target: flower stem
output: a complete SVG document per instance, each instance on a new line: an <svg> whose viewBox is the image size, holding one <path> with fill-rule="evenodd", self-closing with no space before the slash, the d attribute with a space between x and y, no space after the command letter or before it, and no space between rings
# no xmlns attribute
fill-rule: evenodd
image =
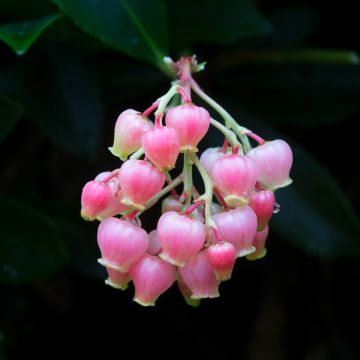
<svg viewBox="0 0 360 360"><path fill-rule="evenodd" d="M196 201L205 200L205 223L207 227L212 228L217 228L216 224L212 217L211 211L211 207L213 195L213 185L212 180L205 169L200 162L199 158L193 153L189 154L194 164L197 168L203 180L205 187L205 193Z"/></svg>
<svg viewBox="0 0 360 360"><path fill-rule="evenodd" d="M210 120L210 124L220 131L222 132L226 139L231 145L233 147L240 147L241 145L237 139L236 134L231 130L227 128L223 125L214 119L211 118Z"/></svg>
<svg viewBox="0 0 360 360"><path fill-rule="evenodd" d="M118 168L117 170L115 170L109 175L102 180L103 183L106 183L115 177L118 176L119 172Z"/></svg>
<svg viewBox="0 0 360 360"><path fill-rule="evenodd" d="M161 120L163 116L166 108L168 104L174 95L177 93L178 89L178 82L175 81L167 93L165 94L160 98L159 99L159 104L157 109L155 113L155 117L158 119L159 115Z"/></svg>
<svg viewBox="0 0 360 360"><path fill-rule="evenodd" d="M165 173L166 179L167 184L171 184L173 180L172 179L170 174L168 171ZM172 196L176 198L178 197L178 195L175 189L176 188L172 188L170 191Z"/></svg>
<svg viewBox="0 0 360 360"><path fill-rule="evenodd" d="M248 136L259 143L259 145L263 145L265 142L265 140L258 135L252 132L251 132L247 134Z"/></svg>
<svg viewBox="0 0 360 360"><path fill-rule="evenodd" d="M201 200L197 201L192 205L187 208L185 212L183 212L184 214L189 215L197 208L203 204L204 202L204 200Z"/></svg>
<svg viewBox="0 0 360 360"><path fill-rule="evenodd" d="M251 131L244 127L240 126L232 116L219 104L205 93L196 82L194 79L191 79L191 86L195 93L206 102L215 110L221 115L225 122L225 126L234 130L234 131L239 137L243 144L244 149L246 154L251 148L251 145L246 135Z"/></svg>
<svg viewBox="0 0 360 360"><path fill-rule="evenodd" d="M158 200L167 193L173 189L180 184L183 180L183 176L181 175L180 175L174 179L170 184L165 187L159 192L151 198L144 204L145 210L143 210L136 215L139 216L145 211L152 207L154 205L155 205Z"/></svg>
<svg viewBox="0 0 360 360"><path fill-rule="evenodd" d="M186 207L190 205L191 204L192 196L193 183L192 178L192 169L193 163L189 157L188 153L184 153L183 160L184 164L183 165L184 185L182 196L183 199L184 197L186 201L185 205Z"/></svg>
<svg viewBox="0 0 360 360"><path fill-rule="evenodd" d="M131 155L129 159L133 160L137 160L141 158L144 154L144 150L141 146L141 148Z"/></svg>
<svg viewBox="0 0 360 360"><path fill-rule="evenodd" d="M219 191L215 188L214 187L214 191L213 189L215 195L224 209L227 209L228 207L228 206L225 201L223 197Z"/></svg>
<svg viewBox="0 0 360 360"><path fill-rule="evenodd" d="M150 107L143 112L144 117L145 116L148 116L150 114L157 108L159 104L159 100L157 100L157 101L153 103Z"/></svg>

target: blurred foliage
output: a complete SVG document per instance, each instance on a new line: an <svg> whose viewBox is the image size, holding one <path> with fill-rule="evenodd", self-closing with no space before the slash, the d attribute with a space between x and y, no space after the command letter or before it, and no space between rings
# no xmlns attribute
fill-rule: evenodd
<svg viewBox="0 0 360 360"><path fill-rule="evenodd" d="M0 4L0 90L1 194L0 282L9 286L53 279L63 269L88 277L102 278L103 272L96 264L96 224L84 224L79 217L78 202L82 184L101 170L115 168L118 164L107 152L116 115L126 107L143 108L165 91L172 74L162 61L165 54L176 58L182 55L196 53L202 61L208 61L209 67L200 77L205 88L218 100L233 107L235 117L268 138L277 137L279 129L294 147L293 186L277 192L278 200L283 209L274 219L272 224L281 239L313 256L343 259L360 256L360 225L352 206L358 202L358 190L349 202L359 179L358 174L343 168L337 170L332 165L343 163L333 154L347 146L339 141L338 135L350 127L345 124L359 112L360 86L359 60L355 51L345 48L355 43L338 41L327 33L329 26L321 33L325 17L313 3L277 1L273 2L242 0L187 0L180 2L173 0L111 0L105 1L95 0L2 0ZM0 359L7 340L13 331L0 322ZM12 290L1 300L7 303L24 295ZM9 313L6 317L11 324L13 316ZM213 135L211 141L222 141ZM326 129L332 129L331 135L327 136Z"/></svg>

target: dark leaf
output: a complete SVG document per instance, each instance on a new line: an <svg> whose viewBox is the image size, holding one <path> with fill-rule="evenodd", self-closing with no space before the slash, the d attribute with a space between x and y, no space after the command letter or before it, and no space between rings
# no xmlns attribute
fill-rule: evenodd
<svg viewBox="0 0 360 360"><path fill-rule="evenodd" d="M91 67L84 54L72 48L55 48L50 50L50 65L41 61L34 66L30 66L26 74L29 86L27 92L26 104L29 116L33 118L45 134L58 145L70 153L90 158L95 158L99 141L102 117L102 107L97 85L92 72ZM42 73L43 77L47 79L47 83L37 83L36 78L38 73Z"/></svg>
<svg viewBox="0 0 360 360"><path fill-rule="evenodd" d="M218 85L225 90L236 88L237 92L228 94L239 103L244 111L272 124L284 126L298 126L302 127L317 126L342 120L358 111L360 107L360 68L353 66L309 66L305 67L293 66L261 66L244 66L235 70L227 72L218 77Z"/></svg>
<svg viewBox="0 0 360 360"><path fill-rule="evenodd" d="M0 14L2 19L6 19L9 21L15 21L45 16L54 11L55 6L48 1L50 0L33 0L29 1L19 0L0 0Z"/></svg>
<svg viewBox="0 0 360 360"><path fill-rule="evenodd" d="M293 6L288 8L282 9L272 12L269 18L270 21L273 26L273 31L268 40L268 45L282 47L301 43L309 37L315 30L319 22L318 16L313 8L305 6Z"/></svg>
<svg viewBox="0 0 360 360"><path fill-rule="evenodd" d="M45 17L19 22L0 25L0 39L8 45L15 51L17 55L23 55L29 48L33 43L41 34L41 33L60 17L60 14L54 14Z"/></svg>
<svg viewBox="0 0 360 360"><path fill-rule="evenodd" d="M276 198L281 207L280 213L273 216L270 226L289 241L310 253L320 256L332 258L339 257L351 257L360 255L360 228L359 221L352 209L345 195L338 186L330 173L308 153L300 147L292 145L294 152L294 164L291 176L294 181L292 185L276 192Z"/></svg>
<svg viewBox="0 0 360 360"><path fill-rule="evenodd" d="M167 30L164 3L160 0L151 0L147 1L137 0L108 0L105 5L103 1L99 0L52 0L59 8L73 20L76 25L114 48L138 59L152 63L163 68L163 58L167 53Z"/></svg>
<svg viewBox="0 0 360 360"><path fill-rule="evenodd" d="M171 33L171 39L174 44L190 44L195 42L218 43L222 43L233 42L239 39L255 36L263 35L271 31L271 25L255 8L252 1L248 0L233 0L225 2L217 0L185 0L180 2L175 0L168 0L168 5L169 21Z"/></svg>
<svg viewBox="0 0 360 360"><path fill-rule="evenodd" d="M0 204L1 214L0 218L1 226L0 257L0 281L4 283L26 283L40 279L45 278L51 274L60 270L67 258L67 252L61 239L59 230L55 223L45 214L23 203L18 202L12 199L1 199Z"/></svg>
<svg viewBox="0 0 360 360"><path fill-rule="evenodd" d="M106 277L106 270L96 261L100 256L100 252L97 245L96 235L99 221L89 222L84 221L80 216L80 193L79 195L79 203L75 203L67 201L60 201L49 203L51 212L56 215L56 222L64 235L70 258L69 266L80 273L85 276L104 280Z"/></svg>
<svg viewBox="0 0 360 360"><path fill-rule="evenodd" d="M10 133L23 113L23 106L19 103L13 100L6 96L0 95L0 119L1 117L0 124L0 142L2 142Z"/></svg>

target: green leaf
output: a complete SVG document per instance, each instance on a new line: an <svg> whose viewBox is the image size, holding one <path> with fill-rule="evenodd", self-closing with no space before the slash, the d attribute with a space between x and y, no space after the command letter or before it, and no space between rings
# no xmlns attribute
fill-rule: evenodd
<svg viewBox="0 0 360 360"><path fill-rule="evenodd" d="M292 145L294 152L294 163L291 175L294 181L292 185L276 192L276 198L281 207L280 213L274 215L270 223L270 227L294 244L309 253L328 258L360 256L360 224L345 195L338 186L330 173L317 161L301 147Z"/></svg>
<svg viewBox="0 0 360 360"><path fill-rule="evenodd" d="M25 74L28 86L26 95L24 99L27 110L28 116L34 119L44 134L48 136L53 142L69 153L88 158L95 158L101 134L102 112L102 106L97 83L92 71L91 65L85 55L76 49L69 47L58 47L50 49L48 62L36 60L29 65ZM37 81L37 77L40 72L47 81L47 87Z"/></svg>
<svg viewBox="0 0 360 360"><path fill-rule="evenodd" d="M107 0L106 2L99 0L52 0L61 10L73 20L76 25L116 49L138 59L149 62L164 68L163 62L163 58L167 53L167 30L165 12L163 1L159 0L150 0L146 1L138 0Z"/></svg>
<svg viewBox="0 0 360 360"><path fill-rule="evenodd" d="M59 13L51 15L36 19L13 23L0 25L0 39L12 48L17 55L23 55L30 47L34 42L41 34L48 27L61 16Z"/></svg>
<svg viewBox="0 0 360 360"><path fill-rule="evenodd" d="M56 215L56 222L64 235L64 239L66 243L70 258L69 267L70 267L84 276L96 278L104 281L106 277L106 270L96 261L100 256L100 251L97 244L96 236L99 223L98 221L90 222L84 221L80 216L80 192L79 195L79 202L71 202L67 200L62 200L50 203L47 203L51 212Z"/></svg>
<svg viewBox="0 0 360 360"><path fill-rule="evenodd" d="M0 222L1 230L0 253L0 281L4 283L16 283L14 284L26 283L40 279L45 278L51 274L60 270L67 258L67 252L61 239L59 229L51 219L45 214L37 210L26 204L18 202L12 199L5 199L3 197L0 201Z"/></svg>
<svg viewBox="0 0 360 360"><path fill-rule="evenodd" d="M319 23L319 17L314 8L302 5L303 6L290 6L286 8L282 8L274 11L268 16L273 26L273 30L267 42L267 45L281 47L302 43L315 31Z"/></svg>
<svg viewBox="0 0 360 360"><path fill-rule="evenodd" d="M15 126L17 122L23 114L23 106L19 103L13 100L6 96L0 95L0 143L7 137Z"/></svg>
<svg viewBox="0 0 360 360"><path fill-rule="evenodd" d="M233 0L224 2L219 0L184 0L180 2L176 0L167 0L172 43L179 44L190 44L195 42L218 43L226 43L249 37L267 34L271 31L271 25L255 8L251 0Z"/></svg>
<svg viewBox="0 0 360 360"><path fill-rule="evenodd" d="M346 119L360 109L360 67L354 66L325 66L315 65L303 67L291 65L285 66L254 66L240 66L218 75L216 85L223 89L232 99L237 101L245 112L250 115L261 119L268 123L279 126L285 126L312 127L335 122ZM232 91L236 87L236 92Z"/></svg>

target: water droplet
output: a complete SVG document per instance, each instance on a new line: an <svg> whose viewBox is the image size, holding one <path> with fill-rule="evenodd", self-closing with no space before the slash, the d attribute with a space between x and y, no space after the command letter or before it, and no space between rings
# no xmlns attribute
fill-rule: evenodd
<svg viewBox="0 0 360 360"><path fill-rule="evenodd" d="M280 212L281 208L280 204L276 203L274 204L273 213L275 214Z"/></svg>

